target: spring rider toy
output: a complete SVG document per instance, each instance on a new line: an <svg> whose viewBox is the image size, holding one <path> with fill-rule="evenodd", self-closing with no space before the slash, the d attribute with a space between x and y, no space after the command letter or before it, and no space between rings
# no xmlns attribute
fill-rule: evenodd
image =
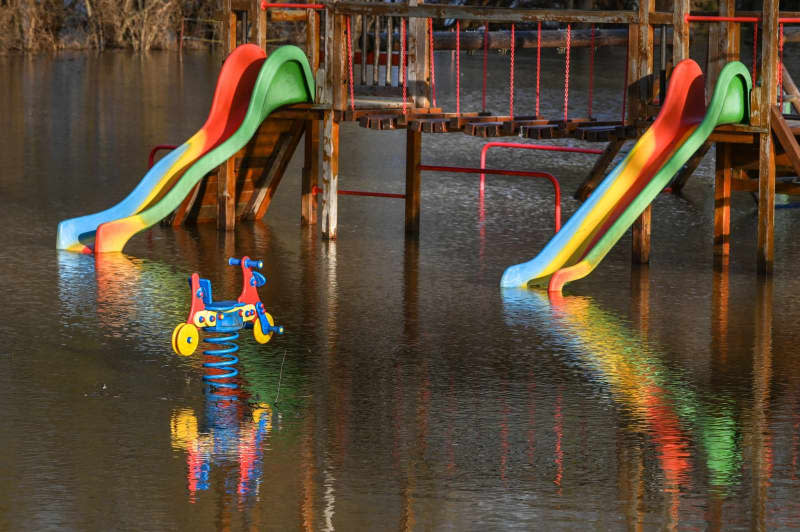
<svg viewBox="0 0 800 532"><path fill-rule="evenodd" d="M203 366L217 371L203 377L210 387L234 389L239 386L226 380L238 375L238 370L232 367L239 361L233 354L240 348L233 341L239 337L238 331L243 328L252 328L255 340L261 344L267 343L272 337L274 333L283 334L284 330L282 326L276 326L272 316L266 312L256 289L266 283L266 278L260 273L252 270L263 268L263 262L246 256L240 259L229 257L228 264L234 266L241 266L243 277L243 285L241 294L236 301L213 301L212 296L212 289L210 280L200 278L198 273L193 273L189 281L191 289L191 308L186 322L177 325L172 334L172 348L178 355L187 356L193 354L200 342L200 330L212 333L231 333L226 336L206 337L204 341L221 347L204 351L204 355L217 358L217 361L206 361ZM219 398L231 399L230 395Z"/></svg>

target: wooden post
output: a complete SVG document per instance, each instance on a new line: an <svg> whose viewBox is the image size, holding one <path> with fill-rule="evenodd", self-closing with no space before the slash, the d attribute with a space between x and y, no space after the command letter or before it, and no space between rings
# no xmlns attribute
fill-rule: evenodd
<svg viewBox="0 0 800 532"><path fill-rule="evenodd" d="M335 119L335 110L343 110L347 104L346 95L346 77L344 72L346 55L345 50L344 16L333 14L333 9L328 9L325 19L325 67L324 84L320 97L321 103L330 105L323 118L321 179L323 188L322 197L322 219L321 230L323 238L335 241L337 234L338 208L339 124Z"/></svg>
<svg viewBox="0 0 800 532"><path fill-rule="evenodd" d="M305 140L304 163L301 188L301 225L312 225L317 223L317 199L313 192L314 188L318 184L319 164L319 122L316 120L307 120L305 123Z"/></svg>
<svg viewBox="0 0 800 532"><path fill-rule="evenodd" d="M689 57L689 47L690 43L689 36L689 24L686 20L686 16L690 13L690 0L673 0L673 66L678 64L681 61Z"/></svg>
<svg viewBox="0 0 800 532"><path fill-rule="evenodd" d="M337 236L338 203L339 131L339 123L335 120L333 111L326 111L324 115L323 126L322 151L322 182L323 186L322 205L322 225L321 229L323 237L329 240L335 240Z"/></svg>
<svg viewBox="0 0 800 532"><path fill-rule="evenodd" d="M732 22L711 23L709 31L706 77L706 100L710 100L720 72L725 64L739 59L740 41L740 24ZM735 0L719 0L719 16L735 17Z"/></svg>
<svg viewBox="0 0 800 532"><path fill-rule="evenodd" d="M227 57L235 48L237 44L237 16L235 11L231 10L228 13L228 18L226 26L227 29L226 34L226 40L225 44L226 48L224 57Z"/></svg>
<svg viewBox="0 0 800 532"><path fill-rule="evenodd" d="M422 135L420 131L414 131L410 128L406 130L406 169L405 230L407 235L418 235L420 226L420 196L421 174L419 167L421 162L421 143Z"/></svg>
<svg viewBox="0 0 800 532"><path fill-rule="evenodd" d="M731 160L731 144L716 143L716 149L715 162L716 166L714 196L715 200L714 207L714 256L728 256L730 252L730 209L732 169Z"/></svg>
<svg viewBox="0 0 800 532"><path fill-rule="evenodd" d="M754 121L764 128L765 132L759 134L759 192L758 215L758 272L763 275L769 275L773 272L774 249L775 162L775 152L771 128L770 106L776 105L777 91L779 0L764 0L762 11L762 48L761 85L756 98L758 106L753 108Z"/></svg>
<svg viewBox="0 0 800 532"><path fill-rule="evenodd" d="M629 98L634 107L631 107L631 116L639 120L646 120L648 104L653 95L653 61L654 47L653 28L649 21L649 14L655 10L655 0L639 0L639 24L630 28L636 28L636 42L633 47L634 56L629 57L629 73L634 73L634 77L629 77L637 91L629 91ZM651 243L651 224L652 208L649 204L644 211L634 223L632 229L633 243L632 241L633 262L639 264L647 264L649 260Z"/></svg>
<svg viewBox="0 0 800 532"><path fill-rule="evenodd" d="M430 106L430 55L427 49L427 20L423 18L411 17L409 21L408 44L409 63L408 70L410 96L415 108L424 108ZM423 0L409 0L409 6L414 6L422 4Z"/></svg>
<svg viewBox="0 0 800 532"><path fill-rule="evenodd" d="M261 9L259 0L253 0L253 8L255 12L256 25L255 32L256 30L255 43L266 52L267 50L267 12L265 9Z"/></svg>
<svg viewBox="0 0 800 532"><path fill-rule="evenodd" d="M315 77L320 63L319 42L319 16L316 10L309 8L306 12L306 54L309 59L310 66Z"/></svg>
<svg viewBox="0 0 800 532"><path fill-rule="evenodd" d="M651 222L652 210L650 204L634 223L632 227L632 259L635 264L647 264L649 261L651 245Z"/></svg>
<svg viewBox="0 0 800 532"><path fill-rule="evenodd" d="M235 229L236 209L236 175L234 161L234 157L231 157L219 167L217 183L217 230L231 231Z"/></svg>

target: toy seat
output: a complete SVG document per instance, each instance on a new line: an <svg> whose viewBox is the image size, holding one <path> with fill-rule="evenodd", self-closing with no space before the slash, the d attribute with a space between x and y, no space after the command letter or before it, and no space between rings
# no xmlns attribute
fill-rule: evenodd
<svg viewBox="0 0 800 532"><path fill-rule="evenodd" d="M201 278L199 280L199 284L202 291L202 300L207 310L219 312L227 312L236 308L245 305L235 300L217 301L213 301L212 292L212 286L210 280ZM191 285L191 279L189 281Z"/></svg>
<svg viewBox="0 0 800 532"><path fill-rule="evenodd" d="M214 301L205 304L206 309L212 311L223 312L227 312L241 306L244 306L244 304L234 300L230 300L228 301Z"/></svg>

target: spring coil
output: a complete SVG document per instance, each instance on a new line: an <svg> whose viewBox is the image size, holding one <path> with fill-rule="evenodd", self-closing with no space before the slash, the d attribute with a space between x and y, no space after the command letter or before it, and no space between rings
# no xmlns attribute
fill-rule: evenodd
<svg viewBox="0 0 800 532"><path fill-rule="evenodd" d="M206 384L206 395L213 400L226 400L233 401L238 400L237 396L232 394L222 394L217 392L227 391L231 392L239 387L238 383L229 381L240 374L234 366L240 360L233 354L239 350L239 346L233 341L239 338L239 332L232 332L229 336L205 337L205 342L219 346L218 348L205 350L204 355L221 359L217 361L207 360L203 363L203 367L216 371L203 376L203 380ZM208 328L208 332L221 332Z"/></svg>

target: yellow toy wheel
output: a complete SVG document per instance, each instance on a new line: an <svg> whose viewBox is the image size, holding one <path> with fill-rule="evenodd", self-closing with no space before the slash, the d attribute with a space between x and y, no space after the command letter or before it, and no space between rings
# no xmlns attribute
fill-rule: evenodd
<svg viewBox="0 0 800 532"><path fill-rule="evenodd" d="M182 323L175 327L172 336L172 347L176 354L183 356L189 356L195 351L199 342L199 332L197 328L194 324Z"/></svg>
<svg viewBox="0 0 800 532"><path fill-rule="evenodd" d="M260 344L264 344L270 341L274 333L272 331L268 334L263 333L260 320L262 319L259 316L254 322L253 328L254 336L255 340ZM269 325L270 326L274 326L274 321L272 317L269 313L264 313Z"/></svg>

